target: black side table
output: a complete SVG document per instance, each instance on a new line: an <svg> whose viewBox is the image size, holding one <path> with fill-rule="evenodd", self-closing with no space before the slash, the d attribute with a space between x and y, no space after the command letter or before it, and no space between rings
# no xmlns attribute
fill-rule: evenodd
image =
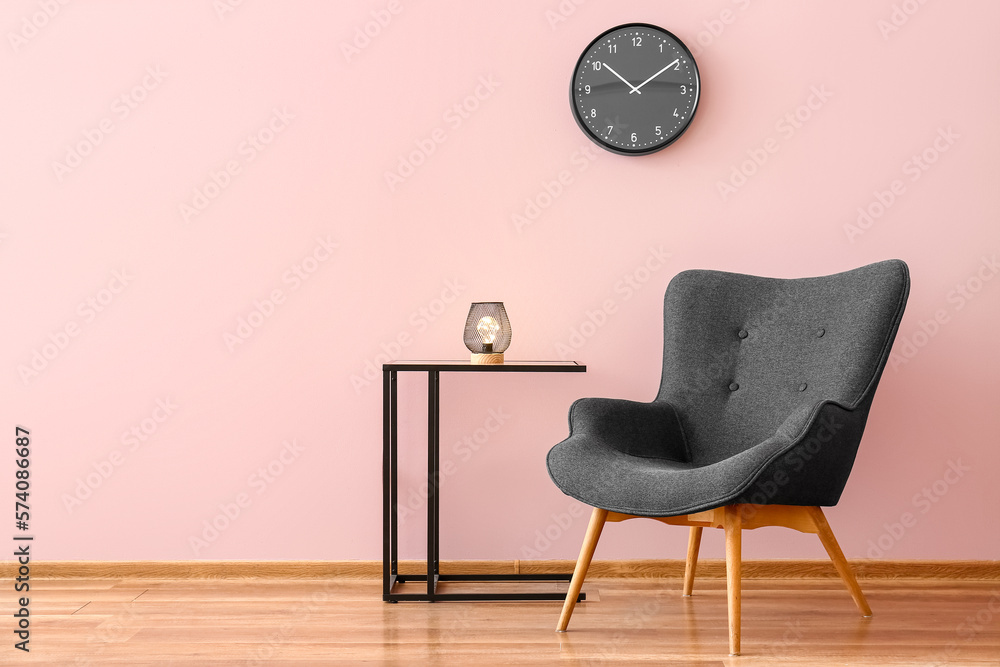
<svg viewBox="0 0 1000 667"><path fill-rule="evenodd" d="M546 593L437 593L437 583L444 581L570 581L573 573L507 574L482 575L478 574L440 574L439 569L439 494L440 374L446 372L585 372L587 367L572 361L508 361L502 364L488 365L473 364L469 361L396 361L383 366L383 601L430 601L563 600L567 594L558 592ZM427 569L426 574L398 574L397 506L398 502L397 457L397 376L398 372L426 372L428 379L428 426ZM426 581L426 593L393 593L395 585L407 581ZM578 600L585 600L585 594L581 593Z"/></svg>

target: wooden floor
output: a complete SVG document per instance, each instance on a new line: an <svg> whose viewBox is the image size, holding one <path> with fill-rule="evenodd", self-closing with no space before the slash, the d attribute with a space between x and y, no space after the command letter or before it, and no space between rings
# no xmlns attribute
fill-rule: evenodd
<svg viewBox="0 0 1000 667"><path fill-rule="evenodd" d="M32 579L30 654L13 649L11 607L5 603L0 664L75 665L483 665L698 665L702 666L841 665L1000 665L1000 583L991 582L897 580L861 582L876 616L863 620L839 580L755 580L743 582L743 656L728 657L725 581L697 580L694 597L680 597L681 579L589 579L584 587L590 599L578 605L567 633L554 633L560 602L463 603L382 603L379 580L148 580L40 580Z"/></svg>

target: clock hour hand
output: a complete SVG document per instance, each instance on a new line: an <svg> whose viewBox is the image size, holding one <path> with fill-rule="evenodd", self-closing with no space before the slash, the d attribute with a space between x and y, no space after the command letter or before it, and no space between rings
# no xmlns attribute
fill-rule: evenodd
<svg viewBox="0 0 1000 667"><path fill-rule="evenodd" d="M679 62L679 58L678 58L654 74L637 86L632 88L629 94L633 92L642 93L638 90L645 85L665 71L675 65Z"/></svg>
<svg viewBox="0 0 1000 667"><path fill-rule="evenodd" d="M602 63L602 66L613 74L628 86L631 88L630 93L635 92L641 93L637 87L632 86L632 84L619 74L610 66L606 63Z"/></svg>

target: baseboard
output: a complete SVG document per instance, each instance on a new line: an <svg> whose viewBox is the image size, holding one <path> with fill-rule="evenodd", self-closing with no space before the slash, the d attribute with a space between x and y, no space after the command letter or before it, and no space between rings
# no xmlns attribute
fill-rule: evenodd
<svg viewBox="0 0 1000 667"><path fill-rule="evenodd" d="M381 561L184 561L33 561L30 565L30 577L41 579L233 579L256 578L299 579L381 579L383 565ZM860 559L850 561L858 580L914 579L957 580L1000 580L1000 561L878 560ZM835 579L839 577L831 562L826 560L749 560L742 563L742 578L747 579ZM483 574L550 572L572 572L575 560L462 560L441 562L441 573L456 572ZM683 576L684 560L594 560L587 578L609 577L620 578L679 578ZM704 579L725 579L725 561L720 559L703 559L698 562L697 577ZM399 566L402 573L420 573L427 567L424 561L402 561ZM3 560L0 564L0 578L7 579L17 576L18 563Z"/></svg>

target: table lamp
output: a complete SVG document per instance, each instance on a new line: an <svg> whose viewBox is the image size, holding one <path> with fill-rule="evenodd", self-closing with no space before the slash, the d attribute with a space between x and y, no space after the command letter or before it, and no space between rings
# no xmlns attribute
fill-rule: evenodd
<svg viewBox="0 0 1000 667"><path fill-rule="evenodd" d="M464 343L472 353L470 361L474 364L502 364L504 360L503 352L509 347L512 335L511 326L502 302L476 302L471 304L464 331Z"/></svg>

